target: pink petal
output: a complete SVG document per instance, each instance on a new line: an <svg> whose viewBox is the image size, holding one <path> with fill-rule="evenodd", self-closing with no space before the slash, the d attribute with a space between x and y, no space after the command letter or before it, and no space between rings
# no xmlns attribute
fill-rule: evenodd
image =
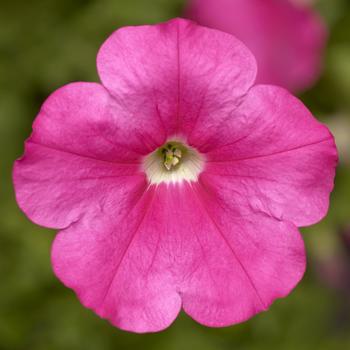
<svg viewBox="0 0 350 350"><path fill-rule="evenodd" d="M110 130L115 130L115 123L110 114L107 102L110 98L103 87L96 84L78 83L65 86L50 96L43 106L34 124L33 133L26 143L25 155L15 163L13 177L18 204L28 217L36 223L48 227L63 228L78 220L83 216L95 216L106 212L115 211L127 194L131 196L147 186L145 175L141 172L139 163L141 155L134 151L125 149L124 143L130 142L130 149L134 146L126 136L109 140L107 136Z"/></svg>
<svg viewBox="0 0 350 350"><path fill-rule="evenodd" d="M302 239L296 227L291 223L279 221L272 217L255 213L244 216L235 214L230 207L226 205L214 191L210 192L200 183L196 183L194 187L195 196L189 190L187 195L185 209L189 209L182 221L193 223L188 227L182 226L182 230L195 237L187 238L194 254L190 269L187 273L182 292L184 310L197 321L208 326L219 327L231 325L248 319L259 312L268 309L275 299L286 296L297 284L303 276L305 269L305 253Z"/></svg>
<svg viewBox="0 0 350 350"><path fill-rule="evenodd" d="M202 180L207 186L216 188L220 195L233 209L242 213L261 212L281 220L289 220L298 226L309 225L318 221L326 214L332 189L337 161L337 153L333 138L328 129L316 120L301 102L281 88L269 86L256 86L250 90L241 106L237 108L233 117L217 134L216 144L207 145L207 169L202 175Z"/></svg>
<svg viewBox="0 0 350 350"><path fill-rule="evenodd" d="M280 85L292 91L299 91L310 87L320 75L322 56L327 39L327 31L325 25L317 13L310 8L299 6L288 0L190 0L186 13L189 18L195 20L200 24L227 32L235 36L248 46L255 56L258 62L258 82Z"/></svg>
<svg viewBox="0 0 350 350"><path fill-rule="evenodd" d="M158 331L170 325L179 313L181 306L181 298L177 292L171 267L171 263L174 258L174 253L162 246L162 240L168 239L166 230L169 211L164 206L167 197L162 198L158 190L153 186L132 201L128 201L123 211L117 210L115 215L94 218L86 217L76 224L58 234L52 247L52 262L55 273L63 282L67 286L75 290L83 305L94 310L100 316L108 319L116 326L122 329L141 333Z"/></svg>
<svg viewBox="0 0 350 350"><path fill-rule="evenodd" d="M74 289L84 305L95 310L101 316L107 318L115 325L123 329L139 332L155 331L165 328L174 320L180 309L182 299L184 310L199 322L211 326L222 326L240 322L267 308L275 298L287 295L303 275L305 264L303 243L294 225L254 213L247 217L234 217L227 207L221 208L215 195L208 195L202 186L185 183L181 185L152 187L132 203L125 212L103 220L95 218L91 220L87 217L58 235L53 246L52 259L55 273L67 286Z"/></svg>
<svg viewBox="0 0 350 350"><path fill-rule="evenodd" d="M164 135L158 125L154 125L149 120L147 128L140 122L133 126L132 115L125 103L112 97L102 85L94 83L84 83L80 82L67 85L54 92L44 103L33 125L33 132L29 141L80 155L107 161L139 161L141 157L153 150L164 142ZM152 132L146 132L153 127Z"/></svg>
<svg viewBox="0 0 350 350"><path fill-rule="evenodd" d="M192 22L180 19L176 19L159 25L122 28L113 33L102 46L98 54L97 63L99 74L103 83L116 99L124 102L131 112L131 117L134 124L145 124L146 131L158 123L158 130L163 132L164 128L169 137L175 134L190 134L199 119L204 128L216 126L239 101L253 83L256 75L256 63L250 52L237 40L228 34L198 26Z"/></svg>

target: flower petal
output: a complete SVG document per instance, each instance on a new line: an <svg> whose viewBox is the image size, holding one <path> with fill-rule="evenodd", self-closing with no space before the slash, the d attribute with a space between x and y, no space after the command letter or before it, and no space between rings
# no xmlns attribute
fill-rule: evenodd
<svg viewBox="0 0 350 350"><path fill-rule="evenodd" d="M162 24L122 28L113 33L101 47L97 60L98 71L102 82L118 101L124 101L131 112L130 130L137 128L139 123L146 124L145 129L149 130L147 123L158 124L157 130L166 131L168 137L180 134L189 135L197 124L201 125L202 133L210 127L214 127L227 117L227 110L231 110L254 82L256 71L255 59L245 46L232 36L218 31L198 26L193 22L181 19L176 19Z"/></svg>
<svg viewBox="0 0 350 350"><path fill-rule="evenodd" d="M99 218L86 217L80 222L61 232L57 235L52 248L52 262L55 273L63 282L67 286L75 290L83 305L94 310L100 316L108 319L116 326L122 329L141 333L159 331L170 325L179 313L181 306L181 299L176 290L172 274L168 267L174 255L170 252L164 253L161 247L161 239L166 233L165 229L166 225L164 208L160 206L164 201L154 186L126 205L125 209L107 217Z"/></svg>
<svg viewBox="0 0 350 350"><path fill-rule="evenodd" d="M29 141L26 145L25 156L15 163L13 175L17 202L25 214L34 222L43 226L55 228L64 228L86 216L93 217L116 211L122 210L122 203L127 194L134 196L148 186L145 176L138 171L138 164L120 164L86 158Z"/></svg>
<svg viewBox="0 0 350 350"><path fill-rule="evenodd" d="M328 129L314 118L302 103L283 89L270 86L257 86L251 89L242 105L235 111L235 115L217 132L217 142L207 147L207 169L202 175L202 181L207 185L220 191L220 196L231 203L232 208L245 212L261 212L281 220L289 220L298 226L309 225L318 221L326 214L332 189L337 161L337 153L333 138Z"/></svg>
<svg viewBox="0 0 350 350"><path fill-rule="evenodd" d="M111 97L101 85L90 83L74 83L59 89L48 98L35 121L32 134L26 143L25 155L14 164L13 177L18 204L31 220L43 226L59 228L66 227L84 215L93 215L118 208L120 199L128 192L138 191L147 186L145 175L141 171L140 161L142 144L132 141L127 134L119 135L116 118L113 113L118 112L116 104L111 107Z"/></svg>
<svg viewBox="0 0 350 350"><path fill-rule="evenodd" d="M303 276L305 269L305 253L302 239L296 227L291 223L279 221L275 219L264 215L252 213L246 216L236 216L229 207L219 200L217 193L211 192L200 183L196 183L186 197L185 214L182 220L181 230L187 230L193 236L192 240L187 237L194 253L191 270L187 272L182 288L183 304L184 310L197 321L208 326L221 327L244 321L261 311L267 310L275 299L286 296L297 284Z"/></svg>
<svg viewBox="0 0 350 350"><path fill-rule="evenodd" d="M128 129L131 116L130 112L125 107L122 101L116 101L101 84L80 82L66 85L52 93L44 103L33 125L33 132L30 141L75 154L112 162L123 161L137 162L143 156L151 152L164 141L164 135L154 131L152 135L159 136L157 140L148 137L147 132L142 132L142 138L140 135L143 125L139 123L140 131L135 133ZM157 127L151 123L149 123L150 127Z"/></svg>

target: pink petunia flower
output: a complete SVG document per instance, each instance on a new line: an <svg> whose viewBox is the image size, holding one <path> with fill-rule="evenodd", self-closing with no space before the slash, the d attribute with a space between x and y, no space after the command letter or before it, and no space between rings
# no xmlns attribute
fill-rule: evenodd
<svg viewBox="0 0 350 350"><path fill-rule="evenodd" d="M315 11L305 4L301 5L301 0L278 0L188 0L189 4L185 15L201 24L224 31L234 35L245 43L255 56L258 62L258 71L257 82L275 84L286 88L293 92L299 92L312 86L320 75L322 63L322 56L327 40L327 32L325 24Z"/></svg>
<svg viewBox="0 0 350 350"><path fill-rule="evenodd" d="M181 309L202 324L215 327L231 325L243 321L268 308L275 299L286 296L302 278L305 267L304 245L297 227L316 223L326 214L337 160L337 154L333 138L327 128L314 119L302 103L280 87L255 85L256 63L248 49L231 35L197 25L187 20L175 19L163 24L121 28L113 33L102 46L97 56L97 66L102 83L75 83L62 87L47 99L33 125L33 133L26 143L24 156L15 163L13 175L18 205L34 223L47 227L60 229L52 248L53 271L63 283L76 292L82 304L120 328L136 332L151 332L163 329L171 324Z"/></svg>

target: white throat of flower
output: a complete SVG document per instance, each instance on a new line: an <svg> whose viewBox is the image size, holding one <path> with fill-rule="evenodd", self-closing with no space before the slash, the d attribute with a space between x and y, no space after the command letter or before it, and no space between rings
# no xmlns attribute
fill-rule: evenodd
<svg viewBox="0 0 350 350"><path fill-rule="evenodd" d="M149 181L151 184L170 183L178 183L184 181L197 181L199 175L202 171L204 166L204 158L198 151L191 147L184 144L182 141L167 141L164 145L145 157L143 163L143 168Z"/></svg>

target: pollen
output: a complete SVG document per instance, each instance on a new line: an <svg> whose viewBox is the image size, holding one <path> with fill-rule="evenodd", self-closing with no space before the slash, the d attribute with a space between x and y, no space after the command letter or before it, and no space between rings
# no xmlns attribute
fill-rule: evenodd
<svg viewBox="0 0 350 350"><path fill-rule="evenodd" d="M162 153L164 154L164 165L167 170L170 171L171 169L179 164L182 156L182 152L181 149L174 147L170 144L168 146L162 149Z"/></svg>

